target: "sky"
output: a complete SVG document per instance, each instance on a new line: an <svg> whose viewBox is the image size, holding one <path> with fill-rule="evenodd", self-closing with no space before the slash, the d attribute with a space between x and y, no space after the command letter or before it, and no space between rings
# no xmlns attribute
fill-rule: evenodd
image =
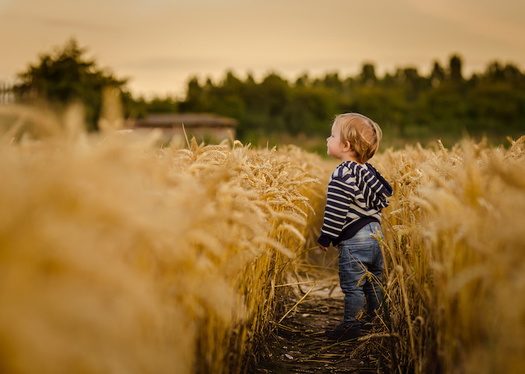
<svg viewBox="0 0 525 374"><path fill-rule="evenodd" d="M13 83L17 74L26 70L30 64L36 64L41 54L48 54L64 46L69 39L75 38L79 46L86 49L85 57L95 59L98 67L110 70L117 78L128 78L127 88L136 95L148 97L169 95L183 97L189 79L195 76L203 80L208 77L217 82L230 70L243 79L250 72L257 80L273 71L292 81L304 72L313 77L335 72L343 76L358 74L363 63L373 63L379 76L403 66L417 67L422 74L427 74L436 60L445 67L453 53L462 57L465 75L483 71L490 62L514 63L525 71L525 1L517 0L215 0L0 0L0 82Z"/></svg>

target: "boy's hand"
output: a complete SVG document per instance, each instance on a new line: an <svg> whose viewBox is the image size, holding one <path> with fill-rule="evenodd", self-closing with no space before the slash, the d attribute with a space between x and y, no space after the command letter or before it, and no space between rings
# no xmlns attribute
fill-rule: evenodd
<svg viewBox="0 0 525 374"><path fill-rule="evenodd" d="M319 249L320 247L323 251L327 252L328 251L328 247L323 246L319 244Z"/></svg>

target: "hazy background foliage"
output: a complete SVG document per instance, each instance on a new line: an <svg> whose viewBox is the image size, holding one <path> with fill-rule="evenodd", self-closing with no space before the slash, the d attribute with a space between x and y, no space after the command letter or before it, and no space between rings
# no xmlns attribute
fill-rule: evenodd
<svg viewBox="0 0 525 374"><path fill-rule="evenodd" d="M119 88L122 92L126 117L139 118L151 113L195 112L211 112L237 119L239 123L237 137L242 141L257 144L275 143L287 141L324 154L324 139L333 118L337 113L353 111L364 113L377 121L383 128L385 135L384 146L401 145L417 141L424 144L441 138L445 145L451 145L466 134L475 138L487 136L492 143L500 143L508 135L516 137L522 134L525 127L525 74L516 64L493 61L488 63L485 70L467 77L463 73L463 60L459 54L453 54L445 66L436 60L429 74L423 75L415 67L405 66L379 76L373 63L364 62L360 73L355 76L341 76L335 71L319 77L312 77L306 72L292 82L272 71L258 81L250 74L243 78L228 70L218 83L210 79L200 80L196 77L189 77L185 97L179 98L170 96L149 98L135 97L126 87L126 79L117 78L106 70L98 67L95 61L84 59L85 49L80 48L72 38L60 51L40 56L40 61L19 74L19 82L12 89L18 102L46 100L61 106L73 100L83 101L88 109L87 122L94 131L100 111L101 87L109 85Z"/></svg>

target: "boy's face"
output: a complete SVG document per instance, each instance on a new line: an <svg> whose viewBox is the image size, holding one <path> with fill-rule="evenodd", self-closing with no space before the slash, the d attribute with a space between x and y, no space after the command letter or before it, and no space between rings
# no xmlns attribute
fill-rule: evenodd
<svg viewBox="0 0 525 374"><path fill-rule="evenodd" d="M331 157L342 160L345 154L345 146L342 142L340 132L339 126L336 121L332 127L331 131L331 135L327 139L327 154Z"/></svg>

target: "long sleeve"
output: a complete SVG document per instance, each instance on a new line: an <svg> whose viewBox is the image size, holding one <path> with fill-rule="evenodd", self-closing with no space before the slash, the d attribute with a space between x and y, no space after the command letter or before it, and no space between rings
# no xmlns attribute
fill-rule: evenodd
<svg viewBox="0 0 525 374"><path fill-rule="evenodd" d="M327 200L324 215L323 225L321 229L321 235L319 239L320 244L327 246L337 238L341 233L345 224L350 206L354 200L355 184L353 181L349 181L349 176L348 175L344 177L332 177L329 183L327 191Z"/></svg>
<svg viewBox="0 0 525 374"><path fill-rule="evenodd" d="M330 178L327 191L327 200L321 234L318 240L319 244L326 247L331 243L336 245L342 240L350 238L361 228L368 223L373 221L380 222L382 209L388 206L388 197L392 195L392 188L376 169L371 164L361 165L354 162L348 161L339 165Z"/></svg>

